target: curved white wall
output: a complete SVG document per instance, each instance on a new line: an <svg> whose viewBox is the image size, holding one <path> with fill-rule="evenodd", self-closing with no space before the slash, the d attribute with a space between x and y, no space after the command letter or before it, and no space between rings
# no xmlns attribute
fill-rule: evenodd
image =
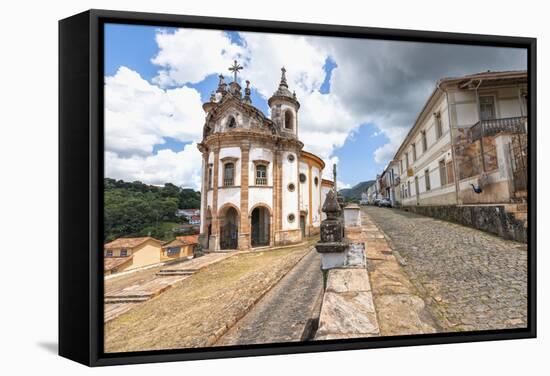
<svg viewBox="0 0 550 376"><path fill-rule="evenodd" d="M305 175L306 179L304 183L299 182L300 188L300 205L299 207L301 211L307 211L309 214L309 165L304 162L299 162L299 173ZM307 223L309 223L309 215L307 215L306 218Z"/></svg>
<svg viewBox="0 0 550 376"><path fill-rule="evenodd" d="M321 181L321 173L320 169L316 167L312 167L312 175L311 177L312 181L308 183L312 185L312 225L316 227L320 225L320 203ZM319 184L315 185L315 178L317 178L318 183Z"/></svg>
<svg viewBox="0 0 550 376"><path fill-rule="evenodd" d="M299 161L296 153L290 152L284 152L282 160L282 226L282 230L298 229L299 227L298 196L298 167ZM295 220L291 223L288 222L288 215L292 213L295 217ZM293 192L288 191L288 185L291 183L295 184L295 188ZM294 157L294 161L290 162L287 157L292 154Z"/></svg>

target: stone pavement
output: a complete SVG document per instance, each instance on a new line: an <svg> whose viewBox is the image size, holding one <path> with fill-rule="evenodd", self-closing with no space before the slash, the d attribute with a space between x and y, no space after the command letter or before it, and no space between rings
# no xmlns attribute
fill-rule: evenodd
<svg viewBox="0 0 550 376"><path fill-rule="evenodd" d="M321 296L323 288L323 277L320 268L320 255L312 248L306 256L292 269L269 291L262 297L250 311L216 342L215 346L267 343L275 343L301 341L310 328L311 318L318 315Z"/></svg>
<svg viewBox="0 0 550 376"><path fill-rule="evenodd" d="M484 232L455 224L394 209L367 207L362 209L364 219L371 219L384 233L394 254L413 285L427 304L432 317L436 320L441 331L467 331L525 327L527 323L527 252L524 244L506 240ZM401 288L399 284L412 288L409 284L396 275L394 279L400 283L389 283L383 288L398 294ZM381 260L390 255L382 249L376 255L370 254L371 259L377 258ZM385 299L377 299L375 294L375 302L377 309L385 304ZM383 239L374 233L371 237L371 245ZM372 289L376 290L372 279L376 277L376 268L371 273ZM373 253L377 247L368 247ZM376 266L377 261L370 262Z"/></svg>
<svg viewBox="0 0 550 376"><path fill-rule="evenodd" d="M365 267L357 268L335 268L328 271L327 284L323 299L322 308L319 320L319 328L315 335L315 340L321 340L374 337L380 335L368 274Z"/></svg>
<svg viewBox="0 0 550 376"><path fill-rule="evenodd" d="M366 243L367 257L367 268L381 336L420 334L425 334L438 332L440 328L430 313L418 291L411 282L408 276L398 262L383 234L368 215L363 211L361 220L362 224L361 233L347 235L353 241L362 241Z"/></svg>

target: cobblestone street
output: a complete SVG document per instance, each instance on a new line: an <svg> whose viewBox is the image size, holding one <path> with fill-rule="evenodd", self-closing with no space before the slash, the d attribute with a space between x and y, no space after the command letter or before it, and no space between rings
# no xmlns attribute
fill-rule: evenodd
<svg viewBox="0 0 550 376"><path fill-rule="evenodd" d="M420 293L425 299L432 314L444 331L465 331L525 327L527 323L527 252L525 244L505 240L478 230L394 209L371 207L365 207L364 210L385 234L399 261Z"/></svg>
<svg viewBox="0 0 550 376"><path fill-rule="evenodd" d="M303 340L304 333L307 333L311 318L318 317L323 289L323 276L321 271L320 256L313 248L289 273L256 304L252 310L222 337L215 345L237 345L271 343L294 342Z"/></svg>

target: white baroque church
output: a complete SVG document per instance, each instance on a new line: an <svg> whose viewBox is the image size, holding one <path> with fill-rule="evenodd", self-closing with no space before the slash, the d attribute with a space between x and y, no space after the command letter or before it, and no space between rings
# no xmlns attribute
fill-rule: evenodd
<svg viewBox="0 0 550 376"><path fill-rule="evenodd" d="M300 105L295 94L289 90L283 67L279 87L268 101L271 117L266 117L260 110L253 106L250 95L250 82L246 81L243 97L236 73L243 68L236 63L230 69L234 74L233 82L226 84L222 74L217 89L203 106L206 116L202 142L197 146L202 154L201 227L200 241L203 248L211 251L226 250L241 250L298 243L319 232L322 205L327 188L333 185L331 181L321 179L325 165L321 158L302 149L304 145L298 138Z"/></svg>

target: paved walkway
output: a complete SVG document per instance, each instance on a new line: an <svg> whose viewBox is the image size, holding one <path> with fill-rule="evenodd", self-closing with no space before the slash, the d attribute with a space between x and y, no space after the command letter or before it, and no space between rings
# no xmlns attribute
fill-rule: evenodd
<svg viewBox="0 0 550 376"><path fill-rule="evenodd" d="M320 310L320 299L323 288L323 277L320 268L320 255L313 249L289 272L240 320L226 333L218 341L215 346L249 344L290 342L303 340L302 336L311 323L310 318Z"/></svg>
<svg viewBox="0 0 550 376"><path fill-rule="evenodd" d="M411 281L429 304L430 311L444 331L465 331L525 327L527 322L527 253L525 244L505 240L478 230L394 209L367 207L363 210L385 234L395 254L409 276Z"/></svg>

